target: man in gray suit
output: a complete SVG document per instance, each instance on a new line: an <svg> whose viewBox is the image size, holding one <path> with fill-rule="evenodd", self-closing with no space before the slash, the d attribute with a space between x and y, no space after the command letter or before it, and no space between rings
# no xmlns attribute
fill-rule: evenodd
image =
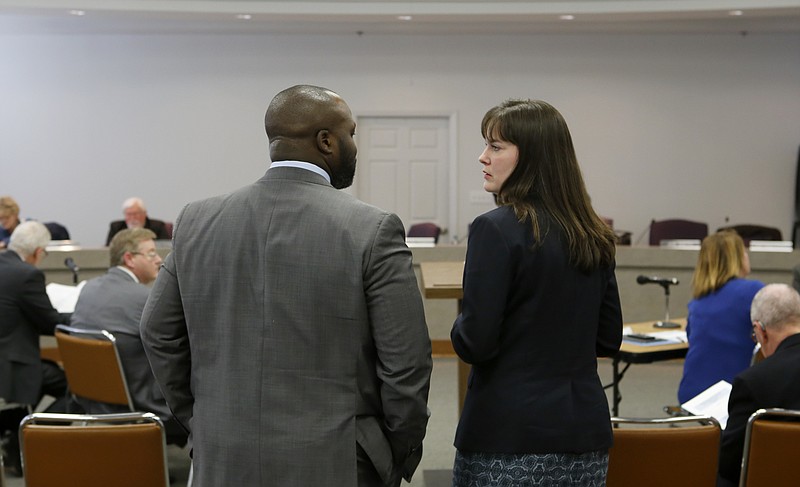
<svg viewBox="0 0 800 487"><path fill-rule="evenodd" d="M142 336L153 370L177 418L190 430L193 446L194 486L243 485L308 486L394 486L411 477L421 457L421 445L428 420L427 401L431 369L430 344L417 282L399 218L336 190L351 185L356 165L355 122L343 98L324 88L297 85L278 94L269 105L265 119L272 164L264 177L236 192L186 205L176 223L172 253L166 258L142 317Z"/></svg>
<svg viewBox="0 0 800 487"><path fill-rule="evenodd" d="M71 323L76 328L95 330L106 330L115 336L126 379L135 410L157 413L165 423L170 443L185 444L187 435L183 429L174 419L154 378L142 345L139 328L140 319L150 291L148 285L156 279L162 260L156 250L154 240L156 236L151 230L143 228L121 230L110 241L109 255L111 267L105 275L89 280L83 288L76 304ZM127 411L125 407L78 398L78 402L88 413L98 414Z"/></svg>

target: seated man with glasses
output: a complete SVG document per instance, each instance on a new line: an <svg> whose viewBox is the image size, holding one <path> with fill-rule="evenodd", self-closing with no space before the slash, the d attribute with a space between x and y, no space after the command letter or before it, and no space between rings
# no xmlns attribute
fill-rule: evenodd
<svg viewBox="0 0 800 487"><path fill-rule="evenodd" d="M105 275L89 280L81 291L72 318L72 326L77 328L108 331L115 336L123 368L135 410L156 413L166 425L168 442L183 445L188 436L173 418L152 373L141 342L139 330L139 321L150 291L149 285L156 279L162 260L155 247L155 233L148 229L138 228L122 230L113 237L109 250L111 267ZM78 397L78 402L89 414L99 414L127 411L124 407L90 401Z"/></svg>
<svg viewBox="0 0 800 487"><path fill-rule="evenodd" d="M753 299L750 312L753 332L765 357L762 361L740 373L734 380L728 406L729 417L726 428L722 435L719 462L718 487L735 487L739 481L747 419L757 410L763 408L777 408L800 409L800 322L800 294L787 284L769 284L760 290Z"/></svg>

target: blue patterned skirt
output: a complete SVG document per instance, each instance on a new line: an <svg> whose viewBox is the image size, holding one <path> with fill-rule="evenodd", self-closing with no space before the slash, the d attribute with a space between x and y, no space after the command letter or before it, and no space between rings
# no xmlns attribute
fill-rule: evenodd
<svg viewBox="0 0 800 487"><path fill-rule="evenodd" d="M578 454L568 453L538 454L512 454L457 452L453 472L453 487L602 487L606 485L606 477L608 466L608 452L605 450Z"/></svg>

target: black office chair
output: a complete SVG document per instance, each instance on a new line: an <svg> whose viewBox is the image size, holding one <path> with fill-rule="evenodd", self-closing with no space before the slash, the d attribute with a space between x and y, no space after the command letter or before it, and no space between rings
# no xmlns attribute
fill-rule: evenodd
<svg viewBox="0 0 800 487"><path fill-rule="evenodd" d="M434 243L438 243L438 239L441 232L441 228L437 225L431 222L412 224L407 233L407 237L430 237L434 238Z"/></svg>
<svg viewBox="0 0 800 487"><path fill-rule="evenodd" d="M680 219L670 219L658 221L652 219L650 229L649 244L657 246L662 240L685 239L692 239L703 240L708 234L708 225L704 223Z"/></svg>
<svg viewBox="0 0 800 487"><path fill-rule="evenodd" d="M45 222L44 225L49 231L51 235L51 240L70 240L70 235L67 229L62 225L56 222Z"/></svg>
<svg viewBox="0 0 800 487"><path fill-rule="evenodd" d="M718 228L718 231L731 230L736 232L743 240L745 245L749 246L751 240L778 241L782 241L782 234L779 229L772 227L750 224L740 224Z"/></svg>

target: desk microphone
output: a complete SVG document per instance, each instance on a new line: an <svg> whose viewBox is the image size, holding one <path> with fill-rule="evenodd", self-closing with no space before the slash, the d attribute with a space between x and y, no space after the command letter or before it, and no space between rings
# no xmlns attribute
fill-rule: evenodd
<svg viewBox="0 0 800 487"><path fill-rule="evenodd" d="M662 285L662 286L675 285L679 284L679 280L676 278L664 278L653 276L638 275L637 279L637 283L641 285L651 283Z"/></svg>
<svg viewBox="0 0 800 487"><path fill-rule="evenodd" d="M72 257L67 257L64 262L65 266L69 268L73 274L73 283L76 284L78 283L78 273L80 270L79 266L75 262Z"/></svg>
<svg viewBox="0 0 800 487"><path fill-rule="evenodd" d="M636 282L641 285L651 283L659 284L663 287L665 294L665 320L655 323L654 326L658 328L677 328L681 325L669 321L669 305L670 285L675 285L679 284L678 278L664 278L653 276L638 275Z"/></svg>

